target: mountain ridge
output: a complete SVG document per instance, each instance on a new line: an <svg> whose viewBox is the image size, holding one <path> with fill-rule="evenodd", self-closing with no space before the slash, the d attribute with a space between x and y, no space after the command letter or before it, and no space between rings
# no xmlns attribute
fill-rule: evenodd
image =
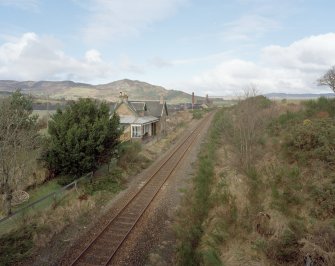
<svg viewBox="0 0 335 266"><path fill-rule="evenodd" d="M30 93L38 97L48 97L56 99L64 98L67 99L73 99L91 97L91 98L104 99L110 101L114 101L118 100L119 94L121 92L128 94L130 100L159 100L162 95L166 101L173 103L191 102L191 94L176 90L169 90L164 87L137 80L123 79L104 84L93 85L86 83L81 83L68 80L60 81L26 81L4 80L0 80L0 91L7 91L11 92L20 89L26 93ZM196 99L204 99L204 97L196 96Z"/></svg>

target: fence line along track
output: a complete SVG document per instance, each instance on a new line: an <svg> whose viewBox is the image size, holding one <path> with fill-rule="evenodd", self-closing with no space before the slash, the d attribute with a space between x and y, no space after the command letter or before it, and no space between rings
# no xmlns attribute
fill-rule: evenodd
<svg viewBox="0 0 335 266"><path fill-rule="evenodd" d="M209 121L208 117L205 117L189 135L175 148L167 158L163 160L159 167L153 170L145 184L141 187L107 224L76 258L70 265L106 265L110 263L117 251L135 226L166 181L175 169L190 147L195 141L199 133L205 124Z"/></svg>

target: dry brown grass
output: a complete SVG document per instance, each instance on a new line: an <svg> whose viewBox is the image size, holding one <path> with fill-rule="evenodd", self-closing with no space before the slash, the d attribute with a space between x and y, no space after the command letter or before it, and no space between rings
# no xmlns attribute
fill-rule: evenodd
<svg viewBox="0 0 335 266"><path fill-rule="evenodd" d="M96 204L94 199L91 197L86 200L81 200L77 197L77 193L75 193L59 206L57 208L46 211L41 214L33 219L37 226L37 230L36 230L33 238L36 248L44 247L56 235L63 231L64 228L69 225L74 223L81 215L86 213L94 208Z"/></svg>
<svg viewBox="0 0 335 266"><path fill-rule="evenodd" d="M215 169L215 184L211 193L213 204L205 223L205 231L201 240L201 250L205 251L211 248L217 250L224 265L303 265L306 261L310 261L317 265L335 265L335 228L331 205L333 201L329 198L325 199L322 193L323 189L328 192L327 197L334 194L328 188L335 180L334 170L329 163L314 159L305 164L301 164L297 159L287 157L283 151L284 135L271 136L264 130L258 134L264 134L264 142L259 146L260 150L257 154L257 158L254 162L252 171L246 171L242 169L236 149L231 143L231 139L227 138L224 146L218 152L218 158ZM277 104L271 109L272 115L278 116L288 111L295 112L302 110L302 106L297 103ZM328 115L324 113L318 113L317 117L321 119ZM323 203L329 201L328 205Z"/></svg>

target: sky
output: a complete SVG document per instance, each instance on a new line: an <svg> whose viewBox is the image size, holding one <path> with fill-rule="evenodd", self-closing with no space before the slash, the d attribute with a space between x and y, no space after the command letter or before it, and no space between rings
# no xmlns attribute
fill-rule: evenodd
<svg viewBox="0 0 335 266"><path fill-rule="evenodd" d="M93 84L102 84L126 78L143 81L170 89L181 90L203 96L207 94L212 96L239 95L246 88L255 87L261 93L277 92L292 93L322 93L331 92L330 88L318 86L316 80L335 64L335 1L329 0L154 0L0 0L0 80L54 80L69 80Z"/></svg>

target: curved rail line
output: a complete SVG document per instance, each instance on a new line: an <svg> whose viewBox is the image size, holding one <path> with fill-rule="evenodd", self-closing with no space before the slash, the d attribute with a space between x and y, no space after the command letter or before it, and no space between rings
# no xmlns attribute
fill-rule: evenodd
<svg viewBox="0 0 335 266"><path fill-rule="evenodd" d="M70 265L105 265L109 264L114 256L125 240L156 196L164 184L176 168L181 160L197 137L204 125L209 119L204 118L197 126L170 154L150 176L145 183L116 214L107 224L102 230L86 247L76 258Z"/></svg>

